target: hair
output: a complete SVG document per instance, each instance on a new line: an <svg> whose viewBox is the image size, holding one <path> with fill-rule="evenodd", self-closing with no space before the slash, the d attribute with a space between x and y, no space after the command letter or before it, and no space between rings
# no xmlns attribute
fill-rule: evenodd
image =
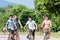
<svg viewBox="0 0 60 40"><path fill-rule="evenodd" d="M14 14L14 16L19 16L16 14Z"/></svg>
<svg viewBox="0 0 60 40"><path fill-rule="evenodd" d="M9 15L9 17L12 17L12 15Z"/></svg>
<svg viewBox="0 0 60 40"><path fill-rule="evenodd" d="M45 17L48 17L49 20L49 16L47 14Z"/></svg>
<svg viewBox="0 0 60 40"><path fill-rule="evenodd" d="M31 16L27 17L32 19L32 17Z"/></svg>

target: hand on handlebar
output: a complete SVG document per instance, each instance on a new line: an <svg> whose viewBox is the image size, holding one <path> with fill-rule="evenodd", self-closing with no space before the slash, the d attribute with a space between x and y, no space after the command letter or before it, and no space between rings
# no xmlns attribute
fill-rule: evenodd
<svg viewBox="0 0 60 40"><path fill-rule="evenodd" d="M25 30L25 26L23 29Z"/></svg>
<svg viewBox="0 0 60 40"><path fill-rule="evenodd" d="M43 29L43 26L39 27L42 29Z"/></svg>

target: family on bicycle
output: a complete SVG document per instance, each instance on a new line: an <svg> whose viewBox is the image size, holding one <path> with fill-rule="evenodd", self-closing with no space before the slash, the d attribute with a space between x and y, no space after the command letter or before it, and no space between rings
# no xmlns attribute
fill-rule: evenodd
<svg viewBox="0 0 60 40"><path fill-rule="evenodd" d="M31 40L35 40L35 30L37 29L37 25L35 21L31 19L33 18L32 17L28 17L28 21L27 21L25 26L23 27L21 23L21 22L16 14L12 15L14 16L10 15L9 18L6 23L6 26L9 33L8 38L8 40L20 40L18 32L18 27L17 29L19 23L21 29L24 28L25 29L28 25L29 33L27 36L28 39ZM45 16L45 20L43 20L41 27L42 29L43 27L44 35L44 36L43 39L46 40L45 38L46 36L45 35L48 34L48 39L50 39L50 31L52 24L51 26L51 21L48 16ZM31 39L31 37L32 37L32 38ZM15 38L17 39L14 39Z"/></svg>

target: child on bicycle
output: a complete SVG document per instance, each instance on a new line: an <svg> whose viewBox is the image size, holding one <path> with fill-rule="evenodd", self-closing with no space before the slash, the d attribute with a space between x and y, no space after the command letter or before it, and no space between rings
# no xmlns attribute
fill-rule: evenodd
<svg viewBox="0 0 60 40"><path fill-rule="evenodd" d="M14 32L14 27L16 26L14 21L12 19L12 14L11 16L10 14L9 19L6 23L6 26L9 33L8 38L11 38L14 36L12 35ZM10 39L8 39L8 40L9 40Z"/></svg>
<svg viewBox="0 0 60 40"><path fill-rule="evenodd" d="M48 32L48 36L50 39L50 31L51 23L51 19L50 21L47 15L45 18L45 19L42 24L41 27L45 27L43 28L44 30L43 29L44 33L44 40L45 40L45 33Z"/></svg>
<svg viewBox="0 0 60 40"><path fill-rule="evenodd" d="M16 34L16 40L20 39L19 38L18 29L19 25L21 29L23 28L21 22L16 14L14 14L13 19L13 20L16 24L15 30Z"/></svg>
<svg viewBox="0 0 60 40"><path fill-rule="evenodd" d="M30 34L31 35L32 32L33 40L35 40L35 30L37 26L35 22L36 21L33 21L31 17L29 17L27 22L24 28L25 30L25 28L28 24L29 32L29 33L27 37L28 39Z"/></svg>

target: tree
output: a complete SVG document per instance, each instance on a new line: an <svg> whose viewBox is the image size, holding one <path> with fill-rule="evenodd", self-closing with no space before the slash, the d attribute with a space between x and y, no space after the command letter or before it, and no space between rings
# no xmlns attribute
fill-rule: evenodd
<svg viewBox="0 0 60 40"><path fill-rule="evenodd" d="M50 18L52 22L52 27L53 25L52 30L55 31L60 30L59 28L60 28L59 22L60 14L60 0L35 0L35 7L36 9L34 10L37 10L36 17L38 17L38 21L40 21L39 18L43 20L43 16L48 15L49 15L49 19ZM40 16L41 16L41 17L40 18Z"/></svg>

